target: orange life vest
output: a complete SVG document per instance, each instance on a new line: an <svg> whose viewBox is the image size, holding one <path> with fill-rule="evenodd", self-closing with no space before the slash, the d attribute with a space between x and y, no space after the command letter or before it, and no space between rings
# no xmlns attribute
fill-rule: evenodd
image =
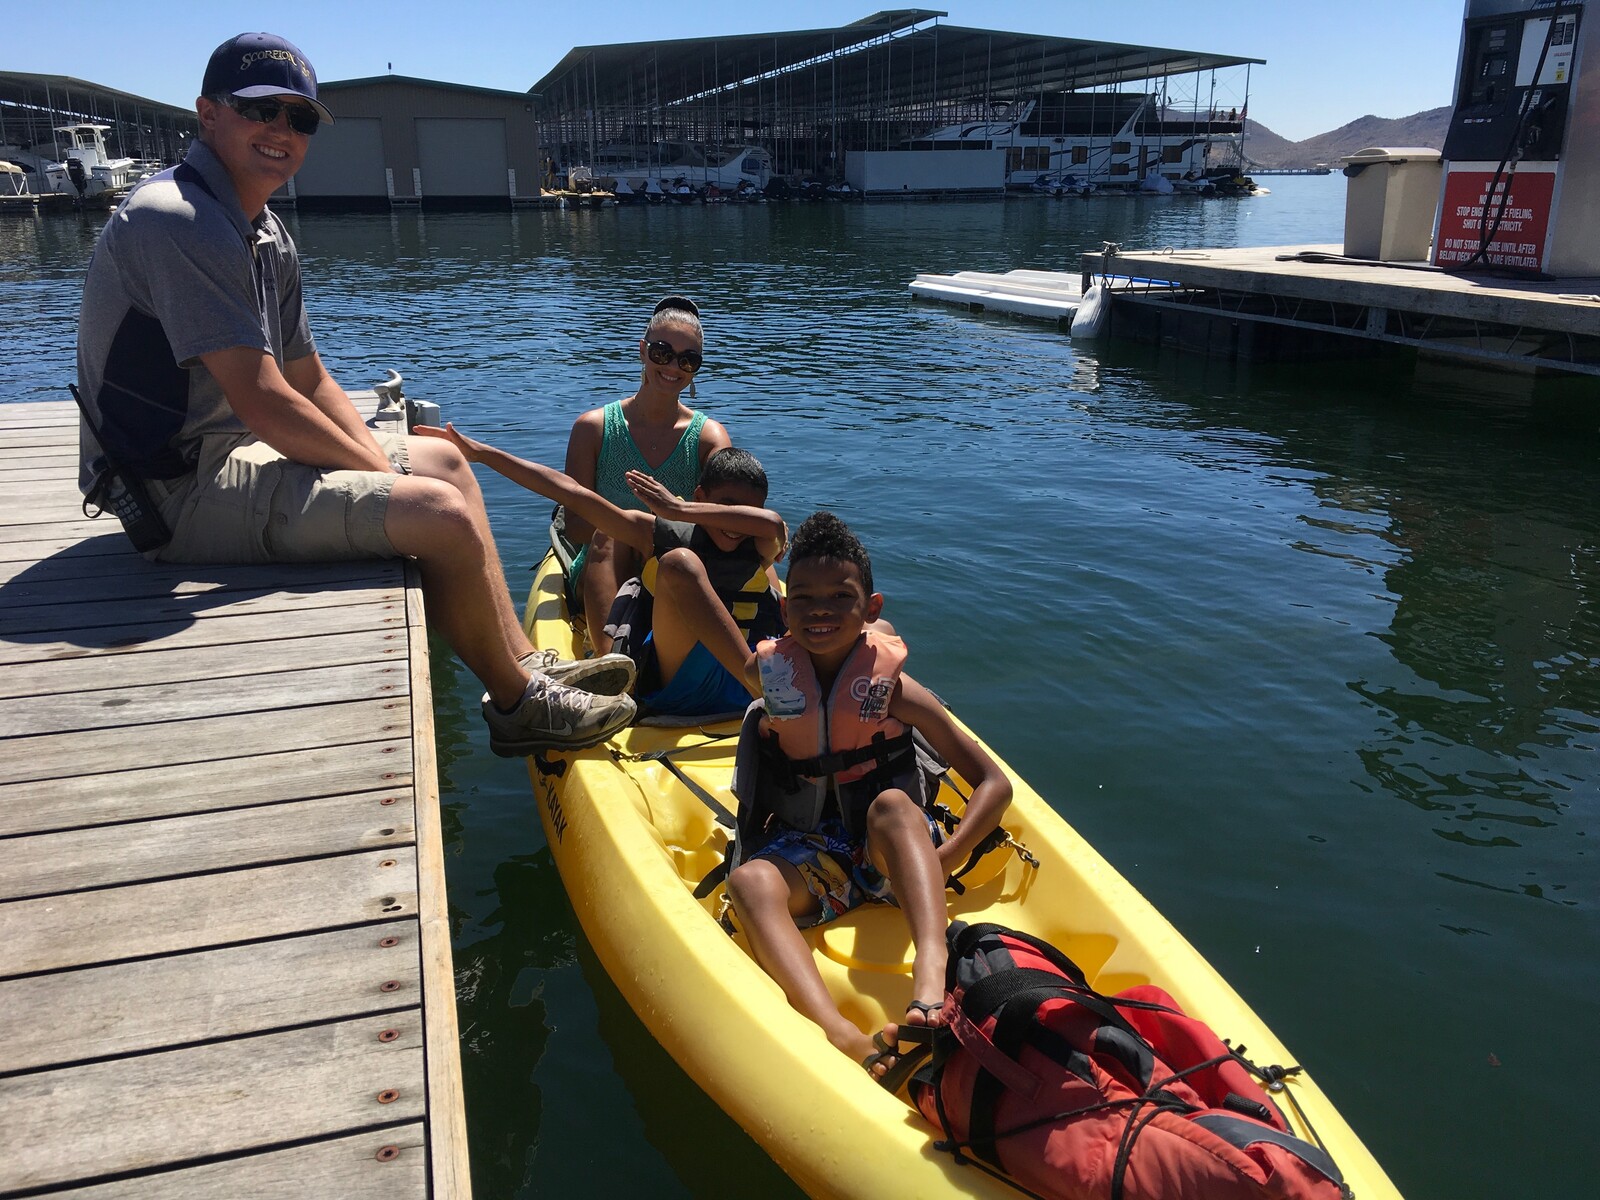
<svg viewBox="0 0 1600 1200"><path fill-rule="evenodd" d="M845 828L854 836L864 835L865 810L880 791L891 786L911 787L913 796L920 796L910 729L887 712L906 657L905 644L897 637L866 630L842 666L825 698L810 658L789 635L757 646L767 720L762 739L766 800L774 815L790 828L812 830L822 821L830 792L836 797Z"/></svg>

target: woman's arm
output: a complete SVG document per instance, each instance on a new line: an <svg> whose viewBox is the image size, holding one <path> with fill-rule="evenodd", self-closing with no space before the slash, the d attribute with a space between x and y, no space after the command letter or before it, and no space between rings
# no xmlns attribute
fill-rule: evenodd
<svg viewBox="0 0 1600 1200"><path fill-rule="evenodd" d="M565 463L565 474L582 487L595 491L598 459L603 439L604 425L604 408L595 408L578 416L570 431ZM594 525L580 514L569 510L567 516L566 531L567 539L576 546L588 543L594 531Z"/></svg>

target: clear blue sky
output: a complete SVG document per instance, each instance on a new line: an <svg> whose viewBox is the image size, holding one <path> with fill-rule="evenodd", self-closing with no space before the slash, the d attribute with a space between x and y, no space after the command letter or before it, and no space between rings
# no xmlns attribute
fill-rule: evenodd
<svg viewBox="0 0 1600 1200"><path fill-rule="evenodd" d="M515 91L527 90L573 46L824 27L848 23L880 10L869 0L818 0L794 7L725 0L673 3L621 0L489 2L482 0L391 0L387 3L300 2L200 4L187 0L15 0L7 6L0 69L69 75L175 105L191 104L210 50L236 32L263 29L287 37L308 54L323 81L395 73ZM1250 115L1292 141L1319 134L1366 114L1396 118L1451 102L1463 0L1343 0L1328 4L1292 0L1143 0L1126 4L1096 0L962 0L931 10L948 12L947 24L1207 51L1268 60L1250 73ZM1225 94L1219 74L1218 104L1239 102Z"/></svg>

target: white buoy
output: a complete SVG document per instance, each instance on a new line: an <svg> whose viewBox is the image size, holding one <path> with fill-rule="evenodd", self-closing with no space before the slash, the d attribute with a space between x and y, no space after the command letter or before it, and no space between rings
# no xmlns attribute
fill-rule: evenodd
<svg viewBox="0 0 1600 1200"><path fill-rule="evenodd" d="M1110 309L1099 284L1093 284L1083 294L1071 324L1070 333L1073 338L1095 339L1103 334Z"/></svg>

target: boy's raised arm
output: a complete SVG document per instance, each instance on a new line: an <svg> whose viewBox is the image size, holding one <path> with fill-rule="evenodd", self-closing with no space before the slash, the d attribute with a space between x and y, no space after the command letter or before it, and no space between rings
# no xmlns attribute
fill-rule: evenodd
<svg viewBox="0 0 1600 1200"><path fill-rule="evenodd" d="M889 712L898 719L922 732L932 746L973 789L964 813L954 833L937 849L941 864L947 876L963 866L979 842L998 825L1012 797L1012 784L999 766L970 735L959 727L933 693L903 673Z"/></svg>
<svg viewBox="0 0 1600 1200"><path fill-rule="evenodd" d="M711 526L751 537L769 566L780 557L787 544L787 526L779 514L767 508L743 505L730 505L682 499L655 478L643 472L631 470L626 473L626 481L635 494L655 515L664 519Z"/></svg>
<svg viewBox="0 0 1600 1200"><path fill-rule="evenodd" d="M456 430L452 422L442 429L418 425L413 429L414 434L451 441L469 462L482 464L531 491L562 504L608 536L635 548L647 558L653 551L654 516L649 513L621 509L565 474L544 465L517 457L486 443L470 438Z"/></svg>

